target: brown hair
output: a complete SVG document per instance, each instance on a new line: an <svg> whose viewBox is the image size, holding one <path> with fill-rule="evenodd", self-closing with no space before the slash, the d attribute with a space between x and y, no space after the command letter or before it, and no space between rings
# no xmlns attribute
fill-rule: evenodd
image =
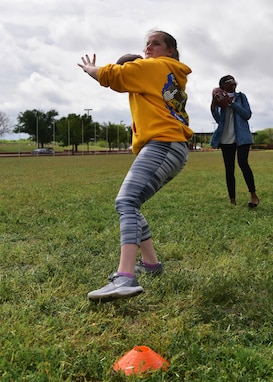
<svg viewBox="0 0 273 382"><path fill-rule="evenodd" d="M152 34L153 33L160 33L162 34L164 38L164 42L166 43L168 49L169 48L173 48L173 53L171 57L179 61L179 52L177 48L177 42L175 38L173 36L166 32L162 31L154 30L156 31L151 31L148 35Z"/></svg>

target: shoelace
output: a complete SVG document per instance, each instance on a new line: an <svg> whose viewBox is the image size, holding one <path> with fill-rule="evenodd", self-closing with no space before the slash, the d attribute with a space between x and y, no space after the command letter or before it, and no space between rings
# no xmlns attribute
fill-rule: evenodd
<svg viewBox="0 0 273 382"><path fill-rule="evenodd" d="M112 282L113 281L119 277L120 275L119 274L115 272L116 273L113 273L108 276L108 280Z"/></svg>

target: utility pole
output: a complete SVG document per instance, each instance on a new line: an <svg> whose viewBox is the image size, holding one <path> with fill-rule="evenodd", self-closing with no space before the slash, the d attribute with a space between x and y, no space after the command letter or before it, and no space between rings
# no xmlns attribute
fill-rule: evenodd
<svg viewBox="0 0 273 382"><path fill-rule="evenodd" d="M87 111L87 115L89 118L89 113L94 109L90 108L85 108L84 111ZM95 146L96 138L96 127L94 127L94 144Z"/></svg>
<svg viewBox="0 0 273 382"><path fill-rule="evenodd" d="M92 108L87 108L83 110L87 111L87 115L89 118L89 112L93 110Z"/></svg>
<svg viewBox="0 0 273 382"><path fill-rule="evenodd" d="M38 116L38 112L36 109L36 134L37 146L37 150L39 147L39 123Z"/></svg>

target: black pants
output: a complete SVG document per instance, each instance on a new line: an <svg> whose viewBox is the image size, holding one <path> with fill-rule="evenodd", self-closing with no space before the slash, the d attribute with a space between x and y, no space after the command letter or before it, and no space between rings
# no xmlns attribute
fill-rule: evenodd
<svg viewBox="0 0 273 382"><path fill-rule="evenodd" d="M235 183L235 156L237 150L237 156L238 164L243 174L246 183L248 187L248 192L254 192L256 191L253 173L249 165L248 161L248 157L250 148L249 144L239 146L238 147L236 143L232 144L221 144L221 148L225 166L226 178L226 182L228 190L229 196L231 198L236 198Z"/></svg>

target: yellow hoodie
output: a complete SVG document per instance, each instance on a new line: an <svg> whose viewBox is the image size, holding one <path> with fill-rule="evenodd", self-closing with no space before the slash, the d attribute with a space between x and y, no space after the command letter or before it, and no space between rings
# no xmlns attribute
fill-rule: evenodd
<svg viewBox="0 0 273 382"><path fill-rule="evenodd" d="M123 65L109 64L100 68L98 72L98 80L101 85L112 89L118 92L129 92L129 100L133 123L133 151L136 155L146 143L151 140L156 140L164 142L187 142L194 133L188 126L189 119L185 109L187 98L185 91L187 76L192 71L189 67L173 58L162 56L157 58L139 59L132 62L128 62Z"/></svg>

